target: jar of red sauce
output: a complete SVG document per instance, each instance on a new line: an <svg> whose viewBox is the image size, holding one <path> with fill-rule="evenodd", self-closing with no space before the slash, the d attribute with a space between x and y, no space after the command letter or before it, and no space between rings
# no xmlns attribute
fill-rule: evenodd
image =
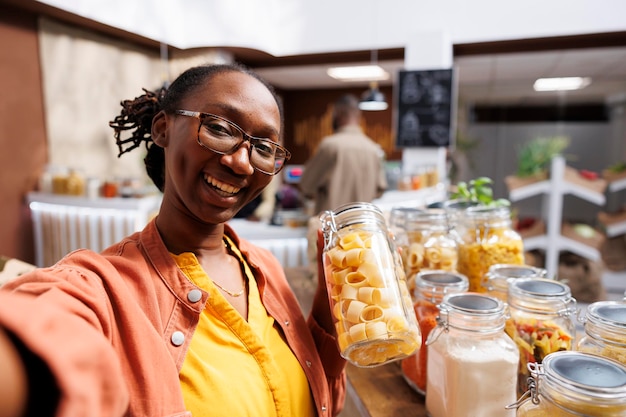
<svg viewBox="0 0 626 417"><path fill-rule="evenodd" d="M446 295L468 291L469 282L466 276L453 272L442 270L432 270L419 272L415 277L414 304L414 309L422 337L421 347L418 353L402 360L401 364L402 374L409 386L419 393L425 396L427 379L427 347L425 343L432 329L436 327L439 310L438 306Z"/></svg>

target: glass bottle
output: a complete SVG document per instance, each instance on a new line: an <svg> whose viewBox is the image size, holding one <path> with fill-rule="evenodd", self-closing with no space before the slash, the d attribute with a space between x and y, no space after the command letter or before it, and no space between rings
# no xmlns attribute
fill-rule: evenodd
<svg viewBox="0 0 626 417"><path fill-rule="evenodd" d="M569 351L562 351L550 354L544 360L542 364L530 364L531 379L529 392L524 395L516 404L511 404L511 408L518 407L516 417L619 417L626 416L626 367L620 363L606 358L581 352Z"/></svg>
<svg viewBox="0 0 626 417"><path fill-rule="evenodd" d="M457 240L449 230L447 214L443 209L393 208L390 214L390 226L394 235L396 245L400 248L401 257L408 283L410 294L415 295L415 275L424 270L433 270L456 271L458 259L457 246Z"/></svg>
<svg viewBox="0 0 626 417"><path fill-rule="evenodd" d="M430 333L436 326L439 313L438 305L442 302L445 295L467 291L469 285L466 277L457 273L441 270L423 271L417 274L415 281L414 302L414 308L422 338L422 343L418 353L402 360L401 369L403 377L410 387L422 395L426 393L427 373L427 347L425 343Z"/></svg>
<svg viewBox="0 0 626 417"><path fill-rule="evenodd" d="M476 206L465 209L461 221L463 229L459 231L460 241L458 248L459 259L457 270L468 277L470 285L469 290L477 292L486 292L484 279L490 267L496 264L507 264L520 265L524 264L524 251L522 238L512 227L509 207L499 206Z"/></svg>
<svg viewBox="0 0 626 417"><path fill-rule="evenodd" d="M626 304L622 301L598 301L589 305L586 310L584 322L584 334L577 344L577 350L594 354L610 358L619 361L626 366Z"/></svg>
<svg viewBox="0 0 626 417"><path fill-rule="evenodd" d="M510 317L507 321L505 331L517 345L519 350L520 362L518 380L518 396L528 390L527 381L529 375L527 363L540 363L548 354L559 351L573 349L576 332L575 324L573 319L576 311L576 300L572 298L570 288L562 282L543 278L521 278L509 282L508 302Z"/></svg>
<svg viewBox="0 0 626 417"><path fill-rule="evenodd" d="M508 293L508 285L510 281L519 278L545 278L547 274L547 269L526 265L496 264L491 266L490 266L486 279L486 285L487 293L490 295L498 298L507 303Z"/></svg>
<svg viewBox="0 0 626 417"><path fill-rule="evenodd" d="M478 293L447 294L440 306L440 315L437 327L431 332L427 341L428 349L428 370L438 370L427 374L426 407L429 417L497 417L514 416L514 411L504 408L517 398L516 391L517 372L519 357L516 345L503 331L505 320L505 304L496 298Z"/></svg>
<svg viewBox="0 0 626 417"><path fill-rule="evenodd" d="M337 339L342 356L358 367L372 367L404 358L416 352L419 347L420 335L400 256L387 228L384 216L376 206L368 203L352 203L324 213L320 218L324 235L323 265L329 297L337 332Z"/></svg>

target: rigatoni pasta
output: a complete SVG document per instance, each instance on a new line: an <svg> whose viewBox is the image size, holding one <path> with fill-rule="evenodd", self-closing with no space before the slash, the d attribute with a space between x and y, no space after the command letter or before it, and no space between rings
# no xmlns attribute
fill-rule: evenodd
<svg viewBox="0 0 626 417"><path fill-rule="evenodd" d="M406 283L406 277L402 268L399 254L391 252L387 235L376 230L365 230L359 227L350 227L337 232L325 250L324 261L325 275L337 332L337 341L343 356L356 365L365 367L374 366L412 354L420 345L421 338L412 307L412 301Z"/></svg>

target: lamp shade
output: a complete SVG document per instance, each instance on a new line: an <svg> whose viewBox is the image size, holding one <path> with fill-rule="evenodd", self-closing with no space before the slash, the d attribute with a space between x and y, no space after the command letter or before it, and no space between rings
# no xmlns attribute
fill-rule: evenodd
<svg viewBox="0 0 626 417"><path fill-rule="evenodd" d="M375 87L372 87L363 94L359 103L359 108L364 111L377 111L386 110L388 107L384 94Z"/></svg>

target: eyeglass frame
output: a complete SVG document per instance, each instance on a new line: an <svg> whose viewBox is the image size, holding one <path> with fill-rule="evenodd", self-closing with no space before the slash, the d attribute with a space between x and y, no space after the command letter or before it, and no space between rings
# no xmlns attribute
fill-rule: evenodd
<svg viewBox="0 0 626 417"><path fill-rule="evenodd" d="M249 155L250 163L256 171L269 175L276 175L284 168L285 164L291 157L291 152L281 145L271 139L253 136L246 133L243 129L233 122L221 116L210 113L200 112L180 109L174 111L174 114L199 119L199 124L197 134L197 141L200 146L206 149L221 155L231 155L239 149L243 143L247 141L250 145ZM222 151L216 150L206 145L200 138L200 133L206 117L216 118L228 124L241 134L241 141L234 146L230 151ZM269 172L259 168L252 162L252 150L256 149L255 142L269 142L278 151L284 152L284 156L282 164L278 169L273 172ZM232 136L236 138L233 134Z"/></svg>

